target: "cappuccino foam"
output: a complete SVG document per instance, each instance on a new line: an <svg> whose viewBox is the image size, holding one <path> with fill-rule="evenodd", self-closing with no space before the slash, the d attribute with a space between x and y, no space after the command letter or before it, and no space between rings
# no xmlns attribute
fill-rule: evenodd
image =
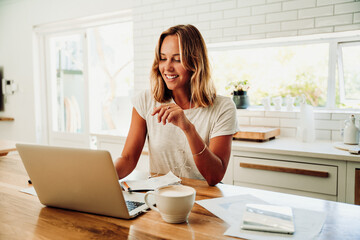
<svg viewBox="0 0 360 240"><path fill-rule="evenodd" d="M159 189L159 195L171 197L179 197L191 195L194 193L194 190L191 188L185 186L179 185L175 185L173 186L169 186Z"/></svg>

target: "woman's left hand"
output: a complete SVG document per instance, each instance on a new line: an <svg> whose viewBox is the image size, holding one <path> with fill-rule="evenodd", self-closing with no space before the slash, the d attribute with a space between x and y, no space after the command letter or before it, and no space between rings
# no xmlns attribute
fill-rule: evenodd
<svg viewBox="0 0 360 240"><path fill-rule="evenodd" d="M190 127L191 123L187 118L184 113L183 109L178 106L177 104L173 103L170 104L164 104L158 107L154 108L152 115L153 116L157 114L158 114L157 118L159 123L162 122L164 125L168 123L171 123L180 128L184 131Z"/></svg>

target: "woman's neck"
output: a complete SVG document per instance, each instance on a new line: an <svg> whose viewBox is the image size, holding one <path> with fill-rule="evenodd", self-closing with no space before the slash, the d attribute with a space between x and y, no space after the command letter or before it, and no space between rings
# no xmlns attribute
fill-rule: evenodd
<svg viewBox="0 0 360 240"><path fill-rule="evenodd" d="M183 109L190 109L192 104L190 102L190 93L187 93L183 91L179 92L180 91L173 91L172 93L175 103Z"/></svg>

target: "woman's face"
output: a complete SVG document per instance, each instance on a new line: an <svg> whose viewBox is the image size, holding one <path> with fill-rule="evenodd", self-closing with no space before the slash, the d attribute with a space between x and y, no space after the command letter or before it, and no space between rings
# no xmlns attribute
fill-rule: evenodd
<svg viewBox="0 0 360 240"><path fill-rule="evenodd" d="M189 87L190 73L189 71L185 69L181 62L180 57L180 50L179 43L177 35L169 35L164 38L160 51L160 55L159 70L169 90L186 89Z"/></svg>

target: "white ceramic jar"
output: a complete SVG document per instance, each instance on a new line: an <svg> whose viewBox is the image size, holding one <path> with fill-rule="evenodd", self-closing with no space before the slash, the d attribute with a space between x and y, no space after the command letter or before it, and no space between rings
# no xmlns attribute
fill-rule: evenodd
<svg viewBox="0 0 360 240"><path fill-rule="evenodd" d="M356 120L354 115L351 115L349 119L347 120L345 120L344 132L344 136L343 141L345 144L359 144L359 129L356 125L355 120Z"/></svg>

